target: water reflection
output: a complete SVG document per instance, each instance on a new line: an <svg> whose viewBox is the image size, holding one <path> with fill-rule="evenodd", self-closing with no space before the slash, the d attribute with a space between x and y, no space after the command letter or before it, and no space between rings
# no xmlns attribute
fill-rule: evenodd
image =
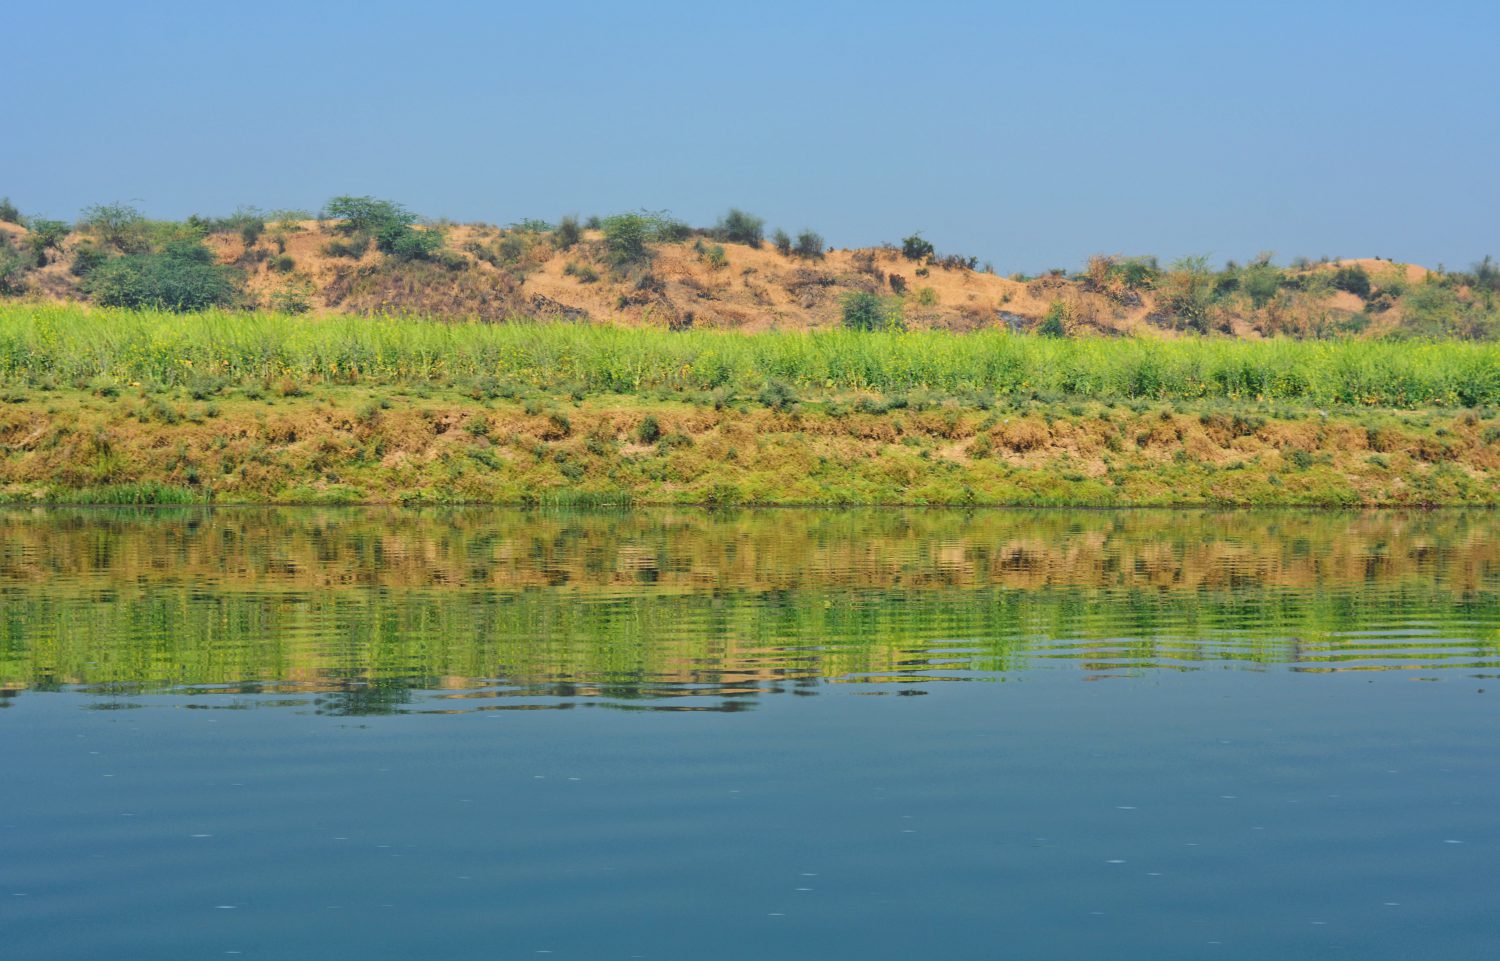
<svg viewBox="0 0 1500 961"><path fill-rule="evenodd" d="M570 709L740 711L771 694L807 695L829 690L912 695L940 682L1014 680L1029 670L1066 667L1096 680L1150 671L1233 667L1321 672L1400 670L1481 673L1500 671L1500 520L1490 513L792 511L595 513L279 509L275 510L13 511L0 515L0 707L19 691L81 689L97 694L99 708L129 707L157 694L191 707L293 707L332 715Z"/></svg>

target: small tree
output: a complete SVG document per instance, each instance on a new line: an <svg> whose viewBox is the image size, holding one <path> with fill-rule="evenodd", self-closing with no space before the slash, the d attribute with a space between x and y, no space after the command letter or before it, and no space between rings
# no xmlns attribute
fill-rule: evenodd
<svg viewBox="0 0 1500 961"><path fill-rule="evenodd" d="M1333 288L1354 294L1362 299L1369 300L1373 287L1369 274L1360 264L1342 266L1335 270L1331 283Z"/></svg>
<svg viewBox="0 0 1500 961"><path fill-rule="evenodd" d="M1207 258L1202 256L1182 258L1174 262L1166 276L1163 288L1164 303L1168 311L1185 326L1201 333L1209 331L1214 283L1214 277L1208 266Z"/></svg>
<svg viewBox="0 0 1500 961"><path fill-rule="evenodd" d="M430 259L444 247L444 237L441 231L434 229L417 230L408 225L390 224L381 231L377 239L377 248L400 261L423 260Z"/></svg>
<svg viewBox="0 0 1500 961"><path fill-rule="evenodd" d="M553 242L558 250L568 250L579 243L582 238L582 229L576 216L569 215L561 218L553 235Z"/></svg>
<svg viewBox="0 0 1500 961"><path fill-rule="evenodd" d="M135 208L123 202L86 207L83 212L80 227L91 232L103 243L125 253L144 253L149 247L145 217Z"/></svg>
<svg viewBox="0 0 1500 961"><path fill-rule="evenodd" d="M792 252L792 238L787 234L785 230L779 228L774 232L772 241L777 252L784 256L790 256Z"/></svg>
<svg viewBox="0 0 1500 961"><path fill-rule="evenodd" d="M400 204L367 196L343 196L331 198L325 206L325 216L342 221L334 229L347 234L376 234L393 225L408 226L416 222L417 217Z"/></svg>
<svg viewBox="0 0 1500 961"><path fill-rule="evenodd" d="M1486 255L1482 260L1472 265L1471 272L1473 279L1473 286L1477 289L1493 293L1500 293L1500 267L1490 255Z"/></svg>
<svg viewBox="0 0 1500 961"><path fill-rule="evenodd" d="M820 259L824 258L825 245L823 237L810 229L806 229L799 233L793 249L797 256L806 259Z"/></svg>
<svg viewBox="0 0 1500 961"><path fill-rule="evenodd" d="M935 253L935 247L918 232L905 238L902 243L902 253L905 258L915 261L922 261L932 258Z"/></svg>
<svg viewBox="0 0 1500 961"><path fill-rule="evenodd" d="M215 263L212 253L200 243L192 241L177 241L169 244L162 253L129 255L106 261L89 272L84 281L85 288L99 304L137 309L152 308L180 311L194 311L216 306L230 306L240 298L239 275Z"/></svg>
<svg viewBox="0 0 1500 961"><path fill-rule="evenodd" d="M62 242L68 234L68 225L62 221L38 218L31 221L27 241L38 264L43 266L47 261L47 252L53 250L60 251Z"/></svg>
<svg viewBox="0 0 1500 961"><path fill-rule="evenodd" d="M1068 305L1059 300L1052 303L1038 328L1038 334L1049 337L1060 338L1068 336L1071 317L1071 311Z"/></svg>
<svg viewBox="0 0 1500 961"><path fill-rule="evenodd" d="M26 219L8 196L0 198L0 222L6 222L24 226L26 223Z"/></svg>
<svg viewBox="0 0 1500 961"><path fill-rule="evenodd" d="M640 214L621 214L606 218L600 223L604 234L607 258L612 266L621 269L645 262L650 259L648 240L651 235L651 222Z"/></svg>
<svg viewBox="0 0 1500 961"><path fill-rule="evenodd" d="M856 290L845 295L842 304L842 320L845 328L857 331L905 330L899 299L883 297L874 293Z"/></svg>
<svg viewBox="0 0 1500 961"><path fill-rule="evenodd" d="M1285 279L1282 271L1272 263L1270 254L1262 254L1251 265L1243 269L1240 274L1240 286L1250 298L1255 309L1263 308L1274 298L1281 288Z"/></svg>
<svg viewBox="0 0 1500 961"><path fill-rule="evenodd" d="M744 244L758 249L763 241L764 220L732 207L727 214L720 220L715 230L715 234L718 239L728 242Z"/></svg>
<svg viewBox="0 0 1500 961"><path fill-rule="evenodd" d="M0 296L14 296L23 293L26 288L25 276L30 266L26 258L13 248L5 234L0 234Z"/></svg>

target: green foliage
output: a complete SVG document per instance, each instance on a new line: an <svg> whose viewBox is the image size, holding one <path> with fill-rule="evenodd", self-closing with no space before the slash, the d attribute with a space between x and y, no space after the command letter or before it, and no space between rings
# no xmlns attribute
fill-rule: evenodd
<svg viewBox="0 0 1500 961"><path fill-rule="evenodd" d="M14 248L5 235L0 235L0 296L15 296L24 292L26 287L25 276L31 266L27 258Z"/></svg>
<svg viewBox="0 0 1500 961"><path fill-rule="evenodd" d="M657 443L662 436L662 430L657 418L653 415L648 414L640 422L635 433L636 440L641 444L648 445Z"/></svg>
<svg viewBox="0 0 1500 961"><path fill-rule="evenodd" d="M903 239L902 246L902 254L907 259L915 261L924 261L933 257L935 253L934 245L925 239L918 232Z"/></svg>
<svg viewBox="0 0 1500 961"><path fill-rule="evenodd" d="M150 246L147 224L142 214L135 207L122 203L114 203L85 207L79 224L80 228L90 232L102 243L123 253L134 254L146 253Z"/></svg>
<svg viewBox="0 0 1500 961"><path fill-rule="evenodd" d="M0 221L25 226L27 221L15 204L8 197L0 197Z"/></svg>
<svg viewBox="0 0 1500 961"><path fill-rule="evenodd" d="M39 218L30 221L27 242L39 264L45 263L48 251L60 251L62 243L69 231L68 225L63 221Z"/></svg>
<svg viewBox="0 0 1500 961"><path fill-rule="evenodd" d="M239 234L242 242L246 248L255 247L265 230L265 222L259 218L252 218L242 223L239 228Z"/></svg>
<svg viewBox="0 0 1500 961"><path fill-rule="evenodd" d="M1205 334L1210 328L1212 304L1216 280L1205 256L1181 258L1172 264L1163 284L1163 303L1171 319L1175 320L1178 325Z"/></svg>
<svg viewBox="0 0 1500 961"><path fill-rule="evenodd" d="M1334 272L1330 284L1336 289L1351 293L1365 300L1370 300L1373 288L1372 282L1369 274L1361 265L1356 264L1338 267Z"/></svg>
<svg viewBox="0 0 1500 961"><path fill-rule="evenodd" d="M1486 255L1483 259L1472 266L1469 279L1470 285L1476 290L1493 294L1500 293L1500 264L1496 264L1491 256Z"/></svg>
<svg viewBox="0 0 1500 961"><path fill-rule="evenodd" d="M743 244L756 248L760 248L764 238L764 220L736 208L732 208L720 220L714 231L716 238L726 242Z"/></svg>
<svg viewBox="0 0 1500 961"><path fill-rule="evenodd" d="M1249 297L1256 310L1265 307L1279 292L1285 279L1283 272L1271 262L1268 255L1259 258L1252 264L1241 271L1239 277L1240 287Z"/></svg>
<svg viewBox="0 0 1500 961"><path fill-rule="evenodd" d="M444 246L444 237L441 231L435 228L418 229L409 225L392 223L383 228L377 236L376 243L378 249L399 261L431 260Z"/></svg>
<svg viewBox="0 0 1500 961"><path fill-rule="evenodd" d="M84 281L84 289L101 305L137 309L152 308L181 312L233 305L238 300L241 292L237 274L214 263L212 253L199 243L175 242L161 253L128 255L107 261L90 271Z"/></svg>
<svg viewBox="0 0 1500 961"><path fill-rule="evenodd" d="M323 210L326 217L340 221L334 228L341 233L378 235L392 226L409 226L417 221L417 217L400 204L367 196L353 196L343 195L330 199Z"/></svg>
<svg viewBox="0 0 1500 961"><path fill-rule="evenodd" d="M355 368L370 383L425 385L481 376L526 383L541 390L585 388L589 394L736 390L751 393L774 377L805 391L878 392L893 396L922 389L949 394L982 391L1000 397L1048 396L1130 401L1229 399L1339 406L1416 408L1500 405L1500 343L1350 340L1327 341L1068 337L1055 339L998 331L888 333L844 330L753 334L573 324L436 322L419 318L332 316L319 318L213 311L184 318L157 310L138 313L29 303L0 305L0 384L52 378L60 382L107 377L117 382L184 383L191 371L215 370L232 379L270 383L284 376L313 377Z"/></svg>
<svg viewBox="0 0 1500 961"><path fill-rule="evenodd" d="M905 329L900 299L896 297L883 297L877 294L863 291L855 291L845 295L842 302L842 322L846 329L856 331L899 331Z"/></svg>
<svg viewBox="0 0 1500 961"><path fill-rule="evenodd" d="M623 269L649 262L651 255L648 243L653 237L653 224L647 217L640 214L628 213L605 218L602 222L607 260L614 268Z"/></svg>
<svg viewBox="0 0 1500 961"><path fill-rule="evenodd" d="M564 265L563 272L566 276L571 276L575 278L582 284L590 284L598 281L599 277L598 271L588 264L570 261Z"/></svg>
<svg viewBox="0 0 1500 961"><path fill-rule="evenodd" d="M1417 284L1401 299L1406 322L1401 332L1401 336L1439 337L1472 336L1474 332L1465 328L1465 312L1456 292L1448 286L1433 282Z"/></svg>
<svg viewBox="0 0 1500 961"><path fill-rule="evenodd" d="M825 243L821 235L809 229L804 229L797 237L792 251L799 257L806 259L815 259L820 260L824 257Z"/></svg>
<svg viewBox="0 0 1500 961"><path fill-rule="evenodd" d="M562 218L553 234L553 242L558 250L568 250L577 245L582 240L582 230L577 217L569 215Z"/></svg>
<svg viewBox="0 0 1500 961"><path fill-rule="evenodd" d="M727 256L723 246L716 244L704 245L700 241L696 249L699 258L712 269L720 269L728 266Z"/></svg>
<svg viewBox="0 0 1500 961"><path fill-rule="evenodd" d="M358 260L363 257L370 245L371 241L370 236L361 234L344 240L333 239L321 246L324 256L346 258Z"/></svg>
<svg viewBox="0 0 1500 961"><path fill-rule="evenodd" d="M294 315L306 313L312 309L313 285L305 279L294 279L270 295L269 302L271 309L279 313Z"/></svg>
<svg viewBox="0 0 1500 961"><path fill-rule="evenodd" d="M1038 328L1038 333L1046 337L1061 338L1068 336L1071 319L1071 312L1067 304L1060 301L1053 301Z"/></svg>
<svg viewBox="0 0 1500 961"><path fill-rule="evenodd" d="M1111 271L1127 289L1136 291L1149 290L1156 286L1161 272L1155 257L1130 257L1114 262L1111 267Z"/></svg>
<svg viewBox="0 0 1500 961"><path fill-rule="evenodd" d="M772 378L765 383L758 395L757 399L765 406L781 411L789 411L795 408L799 399L793 386L779 378Z"/></svg>
<svg viewBox="0 0 1500 961"><path fill-rule="evenodd" d="M109 260L109 254L94 244L85 242L80 244L75 248L73 261L69 271L74 275L80 277L85 277L101 264Z"/></svg>
<svg viewBox="0 0 1500 961"><path fill-rule="evenodd" d="M778 228L773 235L772 242L777 252L783 256L790 256L792 252L792 238L787 234L785 230Z"/></svg>

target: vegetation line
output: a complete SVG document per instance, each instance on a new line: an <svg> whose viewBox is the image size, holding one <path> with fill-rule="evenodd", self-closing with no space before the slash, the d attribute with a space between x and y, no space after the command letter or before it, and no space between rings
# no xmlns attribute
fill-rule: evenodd
<svg viewBox="0 0 1500 961"><path fill-rule="evenodd" d="M12 303L0 306L0 382L12 389L47 385L109 390L132 386L181 387L207 394L249 380L288 384L428 384L469 387L492 396L523 396L528 390L554 393L750 392L780 407L802 394L939 392L1063 399L1222 399L1397 408L1422 406L1467 407L1500 403L1500 343L1102 338L1066 339L988 331L974 333L818 331L747 334L532 322L521 318L496 324L401 317L317 317L224 311L187 314Z"/></svg>

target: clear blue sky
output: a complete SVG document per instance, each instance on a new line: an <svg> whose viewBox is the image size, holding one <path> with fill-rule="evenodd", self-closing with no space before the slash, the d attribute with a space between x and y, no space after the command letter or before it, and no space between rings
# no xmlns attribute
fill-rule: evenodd
<svg viewBox="0 0 1500 961"><path fill-rule="evenodd" d="M1093 251L1247 258L1253 254L1375 256L1457 267L1500 249L1500 5L1493 2L1345 3L947 3L387 3L95 3L11 3L5 13L9 88L0 143L0 190L27 211L70 219L86 204L124 199L161 218L226 212L241 204L314 209L337 193L396 198L424 215L495 221L661 207L700 225L736 204L792 231L810 225L839 247L881 243L920 228L942 250L975 255L1005 272L1078 265Z"/></svg>

